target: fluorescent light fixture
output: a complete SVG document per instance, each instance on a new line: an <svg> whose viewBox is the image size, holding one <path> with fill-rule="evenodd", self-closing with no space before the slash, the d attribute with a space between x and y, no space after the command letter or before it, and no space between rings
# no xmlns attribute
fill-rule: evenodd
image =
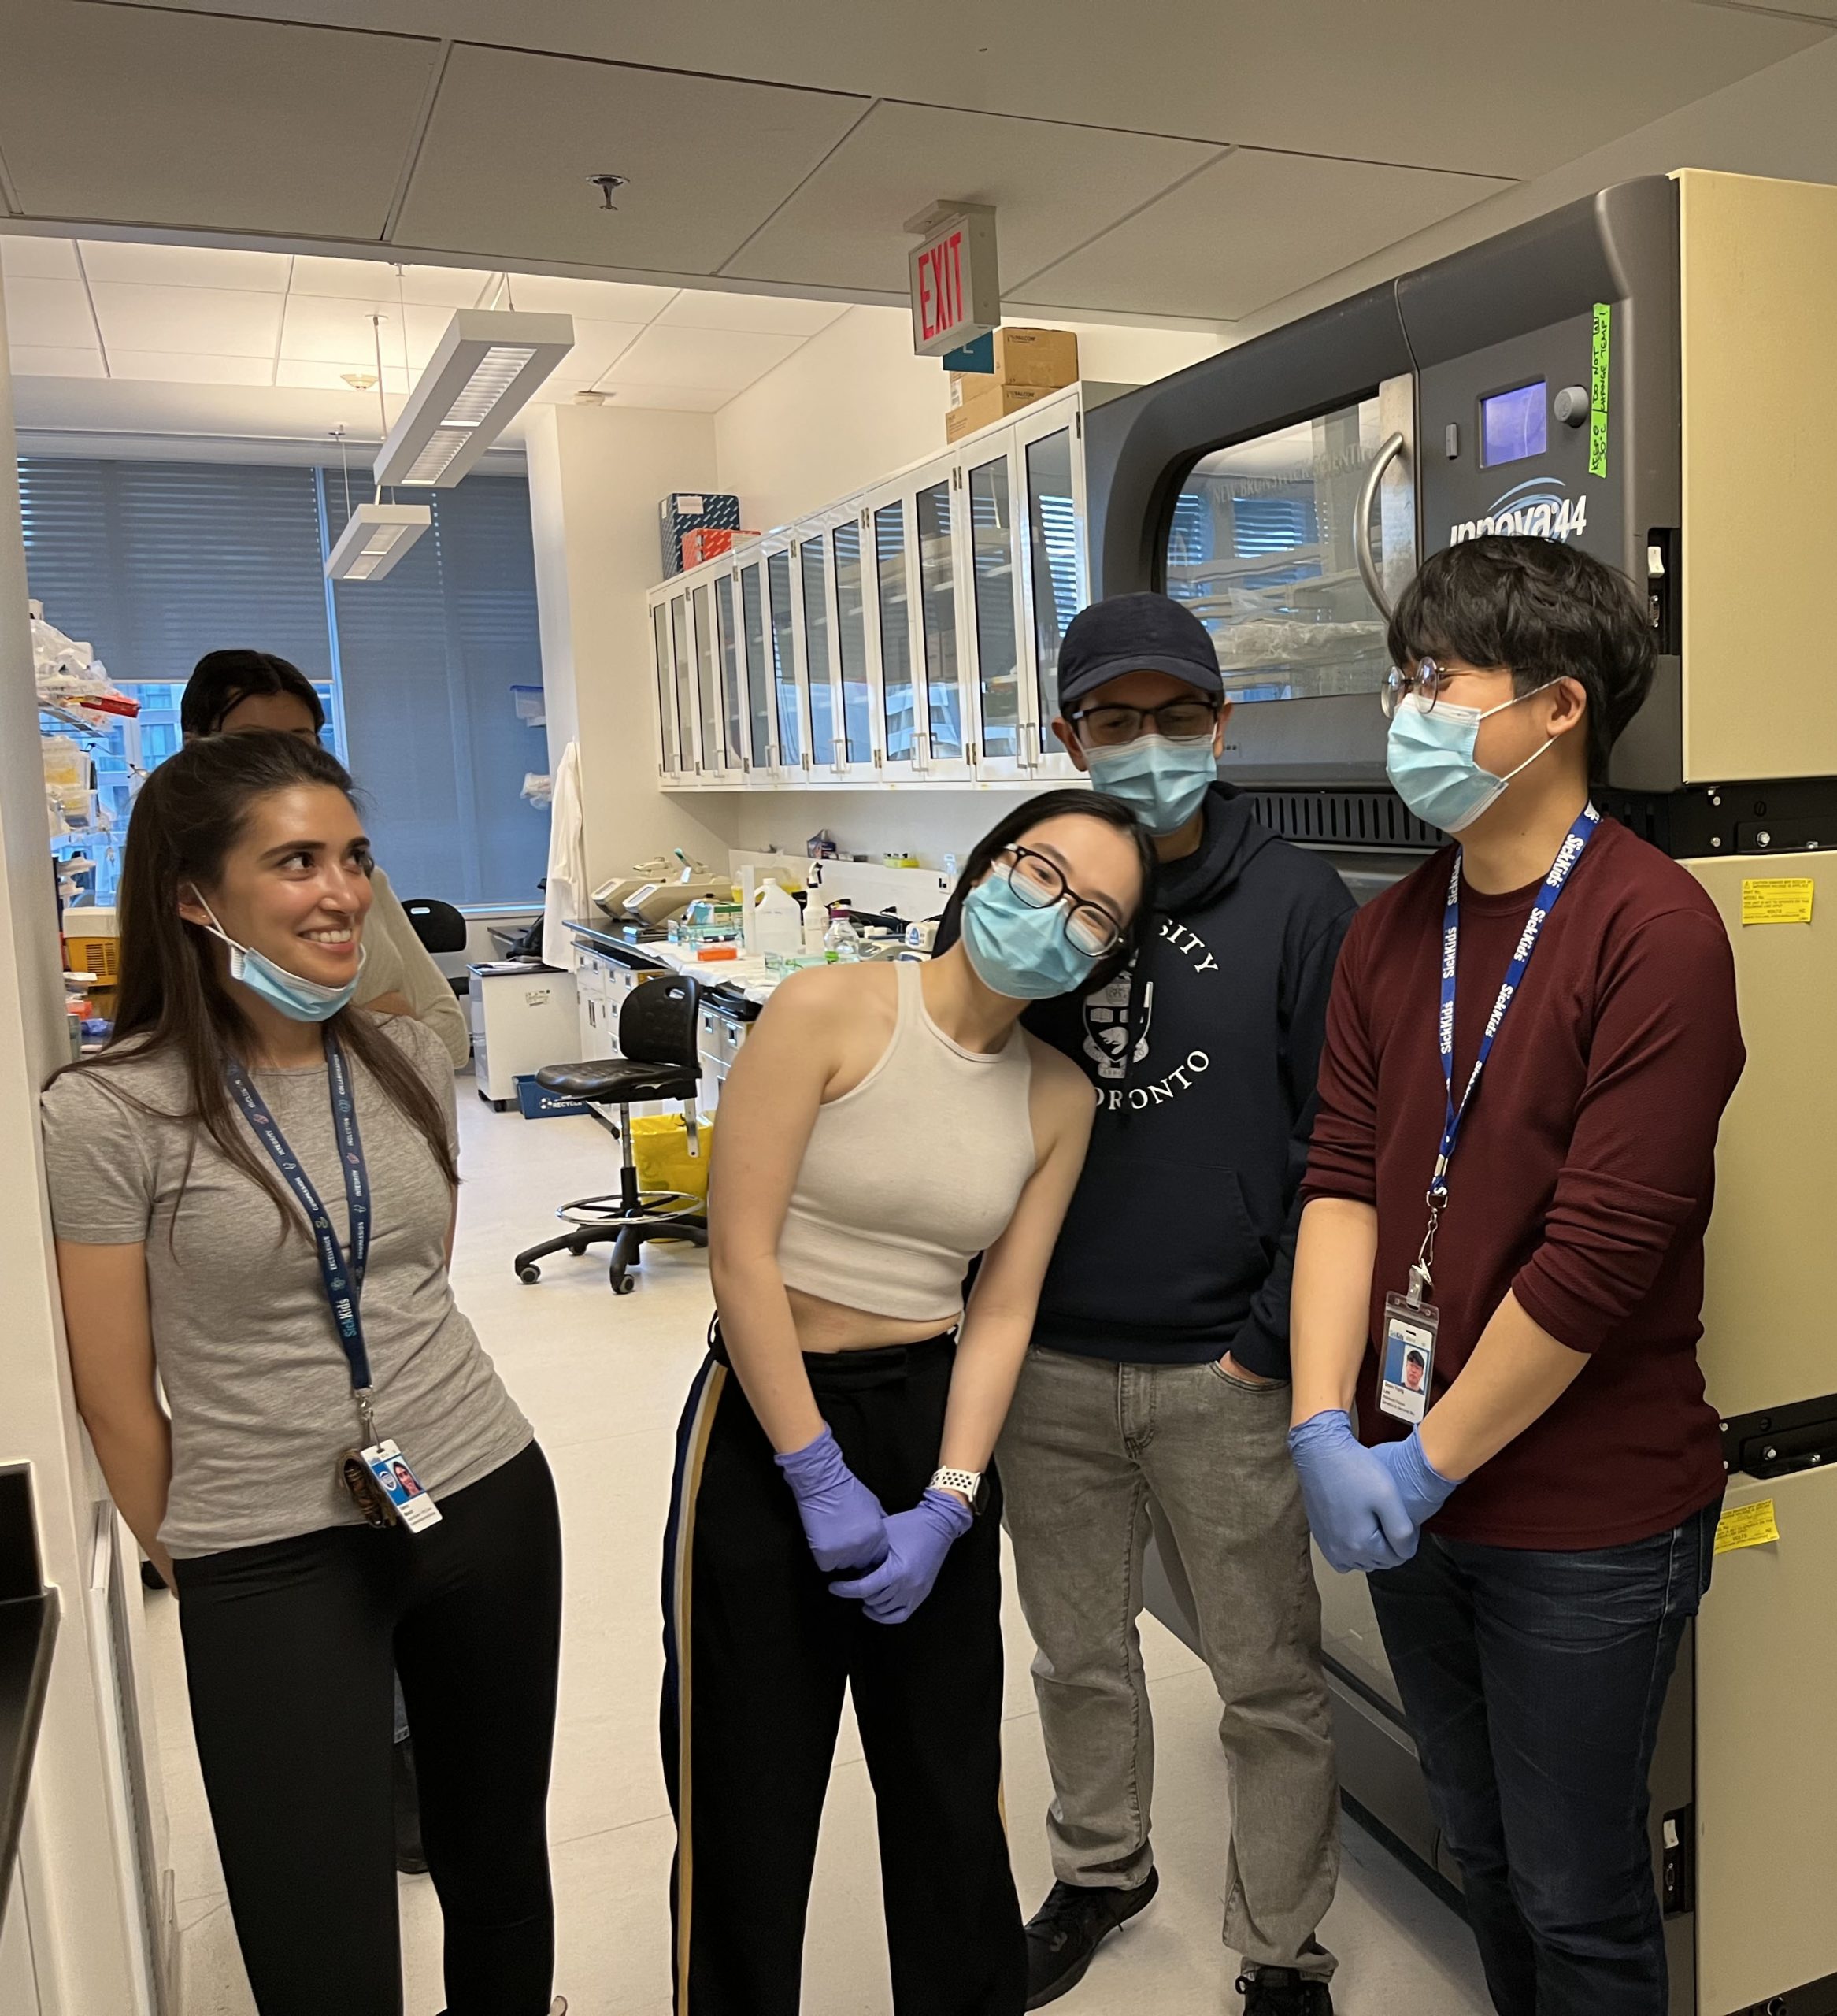
<svg viewBox="0 0 1837 2016"><path fill-rule="evenodd" d="M568 315L488 309L457 310L380 451L374 471L378 486L450 487L459 483L574 344L573 320Z"/></svg>
<svg viewBox="0 0 1837 2016"><path fill-rule="evenodd" d="M384 576L431 525L432 512L428 506L363 502L356 506L324 565L324 574L331 580L375 580Z"/></svg>

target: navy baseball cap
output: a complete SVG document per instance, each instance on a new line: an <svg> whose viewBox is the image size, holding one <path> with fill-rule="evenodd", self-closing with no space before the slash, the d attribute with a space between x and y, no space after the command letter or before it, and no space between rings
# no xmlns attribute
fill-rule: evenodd
<svg viewBox="0 0 1837 2016"><path fill-rule="evenodd" d="M1162 594L1146 592L1115 595L1091 604L1076 616L1064 635L1058 659L1059 709L1066 716L1072 704L1101 685L1131 672L1147 670L1163 672L1192 686L1209 697L1222 698L1224 688L1219 664L1209 633L1187 607Z"/></svg>

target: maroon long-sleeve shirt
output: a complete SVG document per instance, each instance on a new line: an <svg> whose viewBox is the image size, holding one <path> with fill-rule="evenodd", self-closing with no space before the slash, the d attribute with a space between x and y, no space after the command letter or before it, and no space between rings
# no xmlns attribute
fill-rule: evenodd
<svg viewBox="0 0 1837 2016"><path fill-rule="evenodd" d="M1684 869L1609 819L1594 833L1541 936L1463 1124L1434 1258L1435 1299L1442 1317L1432 1381L1438 1396L1455 1377L1508 1290L1537 1325L1592 1361L1554 1406L1457 1490L1431 1529L1445 1537L1524 1548L1579 1550L1623 1544L1667 1530L1716 1499L1724 1484L1717 1426L1696 1361L1717 1125L1743 1065L1731 946L1710 899ZM1331 1001L1306 1196L1347 1198L1376 1205L1380 1228L1368 1349L1358 1388L1361 1432L1368 1442L1402 1437L1408 1426L1378 1412L1375 1377L1385 1295L1404 1291L1426 1226L1425 1198L1446 1110L1437 1038L1443 910L1452 858L1446 850L1368 906L1352 925ZM1462 1087L1537 888L1499 895L1461 892L1454 1084Z"/></svg>

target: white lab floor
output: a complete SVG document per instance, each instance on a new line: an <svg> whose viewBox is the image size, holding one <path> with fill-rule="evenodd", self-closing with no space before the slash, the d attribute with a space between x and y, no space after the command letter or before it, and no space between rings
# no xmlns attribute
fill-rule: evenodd
<svg viewBox="0 0 1837 2016"><path fill-rule="evenodd" d="M511 1254L545 1235L554 1203L611 1183L610 1143L587 1120L531 1121L491 1113L461 1080L465 1180L454 1273L456 1290L515 1396L535 1423L559 1481L567 1554L567 1621L550 1829L558 1915L558 1985L575 2016L664 2016L669 2007L667 1876L673 1840L655 1736L661 1662L657 1582L676 1414L702 1348L711 1303L704 1258L681 1249L653 1249L635 1294L613 1298L601 1263L562 1255L532 1288L513 1277ZM1201 2016L1237 2010L1234 1961L1218 1937L1228 1795L1210 1677L1179 1640L1143 1619L1160 1759L1154 1829L1163 1888L1149 1911L1102 1949L1084 1984L1061 2004L1069 2016ZM1334 1999L1343 2016L1475 2016L1489 2008L1468 1933L1454 1915L1356 1826L1346 1825L1345 1874L1323 1935L1343 1962ZM250 2016L252 2007L228 1915L189 1729L173 1603L148 1597L153 1684L181 1931L182 2016ZM839 1750L807 1940L806 2016L876 2016L888 2010L870 1792L852 1726ZM1051 1881L1042 1825L1048 1781L1028 1669L1032 1647L1012 1599L1007 1620L1006 1793L1019 1890L1030 1912ZM407 2016L433 2016L442 2007L439 1907L425 1877L402 1881Z"/></svg>

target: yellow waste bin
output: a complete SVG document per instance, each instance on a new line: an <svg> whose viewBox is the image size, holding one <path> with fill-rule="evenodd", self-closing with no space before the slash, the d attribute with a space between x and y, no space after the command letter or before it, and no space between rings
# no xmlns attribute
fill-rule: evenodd
<svg viewBox="0 0 1837 2016"><path fill-rule="evenodd" d="M675 1114L632 1117L630 1125L641 1191L647 1194L673 1191L705 1199L707 1193L709 1161L713 1122L706 1117L698 1121L697 1153L691 1154L689 1136L682 1116Z"/></svg>

